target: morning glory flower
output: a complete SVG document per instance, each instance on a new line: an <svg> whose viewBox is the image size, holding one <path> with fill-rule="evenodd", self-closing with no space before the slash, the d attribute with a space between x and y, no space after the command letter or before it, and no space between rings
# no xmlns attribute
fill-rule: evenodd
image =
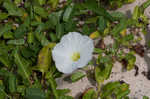
<svg viewBox="0 0 150 99"><path fill-rule="evenodd" d="M76 69L81 68L87 65L90 60L92 59L92 55L94 48L93 40L88 37L89 36L84 36L77 32L69 32L69 33L63 36L60 42L61 43L55 44L57 45L53 48L52 53L53 61L54 59L56 67L60 72L67 73L71 73L76 70Z"/></svg>

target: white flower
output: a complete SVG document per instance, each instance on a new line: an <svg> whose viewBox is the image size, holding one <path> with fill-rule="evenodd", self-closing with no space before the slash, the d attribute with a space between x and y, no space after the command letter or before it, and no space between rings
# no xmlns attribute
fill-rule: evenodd
<svg viewBox="0 0 150 99"><path fill-rule="evenodd" d="M52 51L53 61L54 59L56 67L60 72L67 73L71 73L75 70L79 68L81 68L87 65L90 60L92 59L92 55L94 47L93 40L88 37L89 36L84 36L77 32L69 32L68 34L63 36L60 42L60 43L57 44Z"/></svg>

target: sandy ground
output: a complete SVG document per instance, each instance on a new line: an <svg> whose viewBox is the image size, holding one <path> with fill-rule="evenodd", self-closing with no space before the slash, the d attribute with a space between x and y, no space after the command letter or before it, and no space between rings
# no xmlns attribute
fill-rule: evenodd
<svg viewBox="0 0 150 99"><path fill-rule="evenodd" d="M130 98L133 99L143 99L141 98L145 95L150 97L150 80L146 80L148 79L142 74L143 71L147 72L150 67L150 54L147 52L146 51L144 58L140 57L141 56L136 55L137 60L136 61L136 65L137 65L139 69L139 73L136 77L135 74L135 69L132 70L127 72L122 72L121 66L122 67L120 63L116 62L113 67L111 76L109 80L105 81L105 83L112 81L115 81L122 80L129 84L130 85L131 93L129 95ZM76 98L74 99L78 99L78 96L87 89L91 87L95 88L94 87L94 85L89 81L87 77L82 78L82 79L77 82L73 83L69 83L68 81L64 81L63 78L69 75L65 75L61 78L59 78L57 79L58 89L61 89L68 88L72 91L68 94L74 97ZM137 0L134 3L125 5L121 8L117 9L117 11L120 11L129 15L133 12L134 7L137 5L139 5L146 1L147 0ZM147 36L143 37L143 39L141 43L144 44L150 39L150 33L148 32ZM145 14L146 15L150 18L150 7L146 9Z"/></svg>

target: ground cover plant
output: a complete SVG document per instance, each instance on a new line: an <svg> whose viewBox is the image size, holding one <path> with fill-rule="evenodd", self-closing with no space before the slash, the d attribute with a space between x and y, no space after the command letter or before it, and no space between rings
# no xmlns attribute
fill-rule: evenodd
<svg viewBox="0 0 150 99"><path fill-rule="evenodd" d="M136 0L116 0L118 1L114 0L100 0L101 3L104 3L102 4L106 6L107 4L107 7L111 9L115 9L120 7L125 4L134 2Z"/></svg>
<svg viewBox="0 0 150 99"><path fill-rule="evenodd" d="M113 65L117 61L121 62L124 70L130 70L135 68L135 63L136 59L135 54L139 54L142 58L144 54L144 45L140 45L141 37L139 31L143 32L145 35L147 32L148 18L144 14L144 10L150 5L150 1L148 0L140 6L136 6L133 13L131 17L129 17L122 13L113 11L109 12L105 9L115 9L122 6L123 4L132 2L135 0L70 0L59 2L59 0L0 0L0 99L73 99L73 97L66 94L71 91L68 89L57 89L57 85L55 79L62 76L64 72L65 73L71 73L70 80L71 78L72 83L77 81L86 76L94 79L97 83L96 89L91 88L87 90L82 94L81 99L98 99L99 97L102 99L129 99L128 95L130 92L129 87L131 86L124 82L118 81L114 82L110 82L104 85L103 82L107 79L109 79ZM87 67L83 67L80 63L76 65L81 65L79 68L83 71L88 68L88 64L95 69L93 69L84 74L78 71L73 72L76 68L71 71L66 71L71 69L65 68L57 68L62 65L58 63L56 55L59 55L64 52L57 54L55 51L56 46L71 32L76 32L80 34L79 37L83 36L91 40L100 39L96 45L95 43L93 50L93 54L88 55L89 59L90 59L92 55L97 55L98 57L84 63ZM110 35L114 42L109 45L104 45L104 38ZM76 52L71 58L76 62L81 57L80 53ZM122 49L129 49L128 53ZM144 95L143 99L148 99L148 97ZM81 40L77 37L75 41ZM73 48L76 43L71 44ZM74 40L74 36L69 36ZM88 49L92 48L92 43ZM86 51L87 46L83 49ZM88 53L92 53L91 49ZM107 5L104 9L104 4Z"/></svg>

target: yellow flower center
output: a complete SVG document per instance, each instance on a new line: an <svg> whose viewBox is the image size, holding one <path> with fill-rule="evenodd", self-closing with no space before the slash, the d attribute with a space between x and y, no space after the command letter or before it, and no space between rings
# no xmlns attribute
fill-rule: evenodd
<svg viewBox="0 0 150 99"><path fill-rule="evenodd" d="M74 62L79 60L80 58L80 53L78 52L77 52L73 53L73 55L71 57L71 58Z"/></svg>

